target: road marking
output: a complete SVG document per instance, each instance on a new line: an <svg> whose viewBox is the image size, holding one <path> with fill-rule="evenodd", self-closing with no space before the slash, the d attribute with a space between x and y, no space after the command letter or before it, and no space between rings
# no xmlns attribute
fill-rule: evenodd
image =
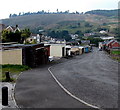
<svg viewBox="0 0 120 110"><path fill-rule="evenodd" d="M74 95L65 88L60 82L59 80L58 82L58 80L55 76L50 69L52 68L50 67L49 66L48 70L54 79L61 88L69 95L73 98L82 103L88 106L96 109L101 109L99 107L92 105L82 100Z"/></svg>

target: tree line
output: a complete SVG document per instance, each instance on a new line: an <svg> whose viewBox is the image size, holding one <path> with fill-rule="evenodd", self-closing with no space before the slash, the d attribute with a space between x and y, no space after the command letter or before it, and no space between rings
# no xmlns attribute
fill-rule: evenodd
<svg viewBox="0 0 120 110"><path fill-rule="evenodd" d="M23 13L25 12L20 12L19 14L15 14L14 12L14 14L10 14L9 17L10 18L20 16L31 15L44 14L92 14L104 16L110 17L113 16L117 17L119 15L120 11L120 9L110 10L95 10L84 12L86 13L81 12L81 13L77 11L75 12L70 12L69 10L63 11L59 11L57 8L56 12L50 12L49 10L47 11L43 10L36 12L29 12Z"/></svg>
<svg viewBox="0 0 120 110"><path fill-rule="evenodd" d="M14 14L10 14L9 17L10 18L20 16L31 15L44 14L83 14L83 12L81 12L81 13L77 11L75 12L69 12L69 10L63 11L59 11L57 8L56 12L50 12L49 10L47 11L41 10L43 11L33 12L29 12L23 13L25 12L21 13L21 11L19 14L15 14L14 12Z"/></svg>
<svg viewBox="0 0 120 110"><path fill-rule="evenodd" d="M54 38L61 39L65 39L66 41L70 41L71 39L71 37L68 31L67 30L59 31L53 31L55 30L47 32L47 35L53 37Z"/></svg>

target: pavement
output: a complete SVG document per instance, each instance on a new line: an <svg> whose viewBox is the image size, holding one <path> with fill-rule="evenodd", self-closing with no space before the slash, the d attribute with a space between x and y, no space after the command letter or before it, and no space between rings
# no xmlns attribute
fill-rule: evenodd
<svg viewBox="0 0 120 110"><path fill-rule="evenodd" d="M3 106L2 103L2 92L1 90L0 93L0 97L1 95L0 100L0 109L7 109L16 108L16 109L17 110L17 107L18 108L16 103L14 99L14 91L15 83L4 82L0 82L0 89L2 90L2 87L8 87L8 106Z"/></svg>

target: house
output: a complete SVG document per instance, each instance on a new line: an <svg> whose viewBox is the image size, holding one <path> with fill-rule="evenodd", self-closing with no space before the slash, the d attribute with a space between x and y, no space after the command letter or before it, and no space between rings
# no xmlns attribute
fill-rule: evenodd
<svg viewBox="0 0 120 110"><path fill-rule="evenodd" d="M110 36L108 37L100 37L101 39L106 40L111 40L116 38L114 36Z"/></svg>
<svg viewBox="0 0 120 110"><path fill-rule="evenodd" d="M90 40L81 40L81 44L84 45L90 45Z"/></svg>
<svg viewBox="0 0 120 110"><path fill-rule="evenodd" d="M48 40L48 43L61 44L65 44L66 42L66 40L64 39L50 38L50 40Z"/></svg>
<svg viewBox="0 0 120 110"><path fill-rule="evenodd" d="M66 44L66 40L64 39L58 39L57 38L56 43L62 44Z"/></svg>
<svg viewBox="0 0 120 110"><path fill-rule="evenodd" d="M102 29L99 33L103 34L107 34L107 31L103 30Z"/></svg>
<svg viewBox="0 0 120 110"><path fill-rule="evenodd" d="M114 40L112 40L108 41L100 42L99 47L103 48L101 49L108 51L109 53L111 49L120 49L120 43L118 41Z"/></svg>
<svg viewBox="0 0 120 110"><path fill-rule="evenodd" d="M30 37L29 37L25 40L30 43L34 42L39 43L41 42L41 36L38 34L31 34Z"/></svg>
<svg viewBox="0 0 120 110"><path fill-rule="evenodd" d="M45 64L49 62L50 50L50 45L44 46L44 44L40 43L38 44L33 44L29 45L19 44L6 45L6 46L4 45L0 51L0 54L2 58L2 60L0 60L0 63L3 64L13 64L26 65L31 67L35 67L39 66L43 64Z"/></svg>
<svg viewBox="0 0 120 110"><path fill-rule="evenodd" d="M77 39L78 38L78 34L70 34L71 38L73 39Z"/></svg>
<svg viewBox="0 0 120 110"><path fill-rule="evenodd" d="M120 48L120 43L116 41L112 43L109 48Z"/></svg>
<svg viewBox="0 0 120 110"><path fill-rule="evenodd" d="M109 40L111 41L107 41L106 44L107 49L113 48L112 47L112 43L116 41L114 40Z"/></svg>
<svg viewBox="0 0 120 110"><path fill-rule="evenodd" d="M88 37L96 34L94 33L85 33L84 36Z"/></svg>
<svg viewBox="0 0 120 110"><path fill-rule="evenodd" d="M16 26L17 27L9 26L6 28L4 29L12 32L20 31L19 27L18 26L17 24Z"/></svg>

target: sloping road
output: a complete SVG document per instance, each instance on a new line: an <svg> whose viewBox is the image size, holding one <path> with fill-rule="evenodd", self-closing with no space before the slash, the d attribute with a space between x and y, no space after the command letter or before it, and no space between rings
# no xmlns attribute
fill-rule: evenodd
<svg viewBox="0 0 120 110"><path fill-rule="evenodd" d="M65 63L54 66L50 69L53 74L54 74L64 87L68 90L73 94L83 100L90 104L96 105L96 106L104 108L118 108L118 63L109 58L103 51L98 51L98 49L94 47L94 51L85 55L81 56L77 56L76 59L73 60Z"/></svg>
<svg viewBox="0 0 120 110"><path fill-rule="evenodd" d="M62 85L71 93L82 100L88 103L89 104L104 108L117 108L118 106L118 63L115 62L108 57L103 51L99 51L95 48L94 47L94 51L90 53L79 56L77 56L73 59L63 63L55 65L50 68L50 70L55 76ZM47 67L38 68L24 72L25 73L21 74L17 82L15 90L15 97L18 105L22 108L89 108L85 104L81 103L74 99L69 95L64 92L55 81L49 72L48 69L49 66L45 66Z"/></svg>
<svg viewBox="0 0 120 110"><path fill-rule="evenodd" d="M89 107L77 101L64 92L55 81L50 74L48 70L48 68L49 66L45 67L42 67L38 68L28 71L27 71L20 75L20 76L16 84L15 91L15 97L17 105L21 108L87 108Z"/></svg>

